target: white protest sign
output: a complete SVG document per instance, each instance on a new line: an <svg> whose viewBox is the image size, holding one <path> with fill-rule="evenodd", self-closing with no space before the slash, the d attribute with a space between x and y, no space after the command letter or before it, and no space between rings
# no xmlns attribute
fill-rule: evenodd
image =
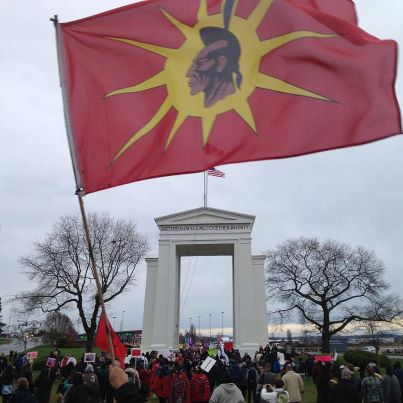
<svg viewBox="0 0 403 403"><path fill-rule="evenodd" d="M200 366L203 371L208 372L209 372L216 362L216 360L209 356L209 357L206 358Z"/></svg>

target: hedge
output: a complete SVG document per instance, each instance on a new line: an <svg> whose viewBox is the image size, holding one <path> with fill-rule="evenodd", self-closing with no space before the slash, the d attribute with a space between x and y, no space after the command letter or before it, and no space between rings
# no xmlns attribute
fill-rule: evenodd
<svg viewBox="0 0 403 403"><path fill-rule="evenodd" d="M377 363L377 356L375 353L357 350L352 351L348 351L344 353L344 360L349 363L353 364L355 366L360 367L364 364L365 366L372 362L373 363ZM381 367L386 368L391 366L391 360L385 355L379 353L379 362Z"/></svg>

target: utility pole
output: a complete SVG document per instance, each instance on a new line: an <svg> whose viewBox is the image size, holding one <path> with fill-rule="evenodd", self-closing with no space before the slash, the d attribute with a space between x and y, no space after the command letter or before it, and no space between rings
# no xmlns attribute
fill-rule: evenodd
<svg viewBox="0 0 403 403"><path fill-rule="evenodd" d="M121 314L121 321L120 332L120 336L123 343L123 323L125 310L123 310Z"/></svg>
<svg viewBox="0 0 403 403"><path fill-rule="evenodd" d="M221 312L222 316L222 339L224 336L224 331L223 333L224 323L224 312L223 311Z"/></svg>

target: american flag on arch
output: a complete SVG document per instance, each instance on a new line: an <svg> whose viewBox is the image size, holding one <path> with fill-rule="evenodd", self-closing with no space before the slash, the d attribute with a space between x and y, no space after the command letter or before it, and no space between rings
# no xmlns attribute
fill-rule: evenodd
<svg viewBox="0 0 403 403"><path fill-rule="evenodd" d="M225 178L225 173L222 171L218 170L215 168L211 168L207 170L208 175L219 177Z"/></svg>

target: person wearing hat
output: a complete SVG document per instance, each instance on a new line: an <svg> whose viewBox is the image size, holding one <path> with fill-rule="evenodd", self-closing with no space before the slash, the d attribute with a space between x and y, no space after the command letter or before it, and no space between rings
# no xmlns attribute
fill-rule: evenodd
<svg viewBox="0 0 403 403"><path fill-rule="evenodd" d="M98 391L99 387L99 383L98 378L94 371L94 368L92 364L87 364L83 376L83 383L87 385L89 385L97 389Z"/></svg>
<svg viewBox="0 0 403 403"><path fill-rule="evenodd" d="M141 388L141 384L139 375L138 371L134 368L130 367L126 367L125 371L128 376L129 380L129 382L134 383L138 392Z"/></svg>

